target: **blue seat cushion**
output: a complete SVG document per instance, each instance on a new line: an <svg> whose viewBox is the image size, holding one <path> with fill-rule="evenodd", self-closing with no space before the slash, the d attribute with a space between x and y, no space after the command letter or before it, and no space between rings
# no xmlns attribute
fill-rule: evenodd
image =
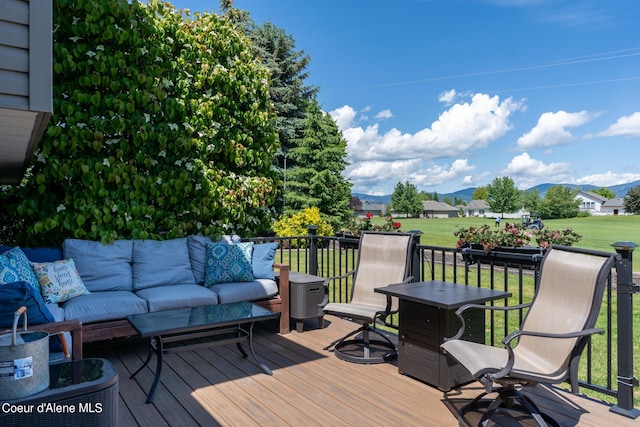
<svg viewBox="0 0 640 427"><path fill-rule="evenodd" d="M221 283L208 287L218 295L218 300L220 304L244 301L252 301L267 298L278 294L278 288L275 280L263 279L257 279L249 282Z"/></svg>
<svg viewBox="0 0 640 427"><path fill-rule="evenodd" d="M213 305L218 304L218 297L216 293L200 285L176 285L172 286L165 286L149 288L137 291L136 295L147 302L148 310L150 312L193 307Z"/></svg>
<svg viewBox="0 0 640 427"><path fill-rule="evenodd" d="M132 292L126 291L103 291L76 297L64 303L63 307L65 314L65 320L77 319L84 323L88 323L102 321L124 319L127 315L143 313L147 312L147 302L136 295Z"/></svg>

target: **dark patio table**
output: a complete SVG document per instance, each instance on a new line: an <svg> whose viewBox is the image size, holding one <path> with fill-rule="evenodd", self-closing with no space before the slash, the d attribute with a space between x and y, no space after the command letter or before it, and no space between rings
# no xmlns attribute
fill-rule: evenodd
<svg viewBox="0 0 640 427"><path fill-rule="evenodd" d="M146 402L151 403L161 372L163 361L163 354L173 353L200 348L212 347L231 344L236 344L242 356L246 358L247 354L240 343L248 342L251 354L256 362L266 374L272 375L272 371L261 361L255 352L253 345L253 329L255 322L276 319L281 315L249 302L232 303L171 310L131 315L126 318L142 337L150 338L150 345L147 357L143 365L129 377L134 378L150 361L152 354L156 354L156 369L153 383L147 396ZM204 342L201 338L207 338Z"/></svg>

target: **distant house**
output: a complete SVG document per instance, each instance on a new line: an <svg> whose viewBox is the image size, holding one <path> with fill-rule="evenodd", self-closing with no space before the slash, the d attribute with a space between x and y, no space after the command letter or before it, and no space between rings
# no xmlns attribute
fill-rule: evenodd
<svg viewBox="0 0 640 427"><path fill-rule="evenodd" d="M381 216L385 214L386 209L386 205L373 203L367 200L363 200L361 208L355 211L356 216L364 216L368 214L371 214L375 216Z"/></svg>
<svg viewBox="0 0 640 427"><path fill-rule="evenodd" d="M623 199L608 199L596 193L585 191L579 191L575 197L580 200L579 210L582 212L587 212L592 215L621 215L626 214L624 207Z"/></svg>
<svg viewBox="0 0 640 427"><path fill-rule="evenodd" d="M617 198L615 199L609 199L604 202L601 207L601 213L605 215L625 215L626 213L624 205L624 200Z"/></svg>
<svg viewBox="0 0 640 427"><path fill-rule="evenodd" d="M486 216L490 210L490 206L488 204L485 200L472 200L465 206L464 204L458 207L464 211L465 216L469 217L473 217Z"/></svg>
<svg viewBox="0 0 640 427"><path fill-rule="evenodd" d="M450 205L446 203L429 200L430 201L423 201L423 214L424 218L451 218L459 216L459 209Z"/></svg>

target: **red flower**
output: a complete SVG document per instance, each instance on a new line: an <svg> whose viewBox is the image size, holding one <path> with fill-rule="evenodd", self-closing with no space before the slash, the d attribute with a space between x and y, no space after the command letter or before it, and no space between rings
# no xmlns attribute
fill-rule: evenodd
<svg viewBox="0 0 640 427"><path fill-rule="evenodd" d="M367 218L371 219L373 216L373 214L371 213L367 213L366 215L366 219Z"/></svg>
<svg viewBox="0 0 640 427"><path fill-rule="evenodd" d="M396 229L397 229L401 227L401 223L399 222L394 222L393 224L393 228Z"/></svg>

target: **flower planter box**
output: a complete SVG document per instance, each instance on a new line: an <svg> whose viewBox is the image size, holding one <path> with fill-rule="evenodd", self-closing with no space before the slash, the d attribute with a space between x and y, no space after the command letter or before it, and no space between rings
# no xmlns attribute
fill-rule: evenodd
<svg viewBox="0 0 640 427"><path fill-rule="evenodd" d="M533 266L539 263L544 255L544 249L539 247L532 247L528 246L518 247L497 247L487 254L482 247L470 246L472 247L466 247L461 250L463 258L467 263L472 264L476 263L483 264L503 265L514 266Z"/></svg>

